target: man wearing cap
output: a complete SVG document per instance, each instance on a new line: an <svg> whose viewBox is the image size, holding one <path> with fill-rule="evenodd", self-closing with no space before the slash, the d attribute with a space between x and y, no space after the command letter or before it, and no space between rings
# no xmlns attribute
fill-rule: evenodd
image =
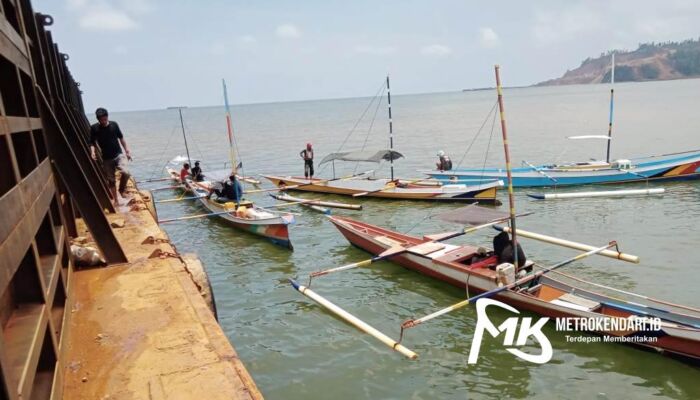
<svg viewBox="0 0 700 400"><path fill-rule="evenodd" d="M452 168L452 163L449 157L449 156L446 155L444 151L440 150L437 154L438 158L438 162L436 164L436 168L441 171L450 171Z"/></svg>
<svg viewBox="0 0 700 400"><path fill-rule="evenodd" d="M314 170L313 163L314 152L311 143L307 143L306 148L300 152L300 156L304 161L304 174L306 179L313 179Z"/></svg>
<svg viewBox="0 0 700 400"><path fill-rule="evenodd" d="M117 123L113 121L109 121L107 109L99 108L95 112L98 123L92 125L90 129L90 144L91 156L93 160L97 160L96 149L97 145L101 149L103 170L106 176L108 182L114 205L119 206L115 174L118 169L121 174L118 191L124 198L127 181L130 177L125 158L130 161L132 159L127 144ZM124 150L124 155L122 152L122 146Z"/></svg>

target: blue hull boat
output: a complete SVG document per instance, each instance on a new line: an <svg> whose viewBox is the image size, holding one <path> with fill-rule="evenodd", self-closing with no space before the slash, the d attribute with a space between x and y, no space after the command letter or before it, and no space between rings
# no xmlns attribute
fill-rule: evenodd
<svg viewBox="0 0 700 400"><path fill-rule="evenodd" d="M651 180L669 180L696 179L700 178L700 150L657 156L652 156L628 160L617 160L610 163L603 161L563 164L558 165L554 164L513 168L512 173L514 187L544 187L635 182ZM422 171L428 175L444 183L473 183L481 180L506 179L506 169L495 168L475 169L460 168L449 171Z"/></svg>

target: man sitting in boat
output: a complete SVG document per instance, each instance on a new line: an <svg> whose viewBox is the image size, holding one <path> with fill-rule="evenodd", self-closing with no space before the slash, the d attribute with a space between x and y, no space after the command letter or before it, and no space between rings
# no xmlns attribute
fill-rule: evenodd
<svg viewBox="0 0 700 400"><path fill-rule="evenodd" d="M186 183L186 179L191 176L190 171L190 167L189 163L184 163L182 168L180 172L180 180L182 184Z"/></svg>
<svg viewBox="0 0 700 400"><path fill-rule="evenodd" d="M204 176L201 169L199 161L195 161L194 166L191 170L191 175L192 177L196 182L200 182L204 180Z"/></svg>
<svg viewBox="0 0 700 400"><path fill-rule="evenodd" d="M452 163L449 157L449 156L446 155L444 151L440 150L437 154L439 158L438 162L436 164L436 168L441 171L450 171L452 168Z"/></svg>
<svg viewBox="0 0 700 400"><path fill-rule="evenodd" d="M235 174L232 174L223 184L223 189L213 189L217 196L217 202L224 203L231 201L236 202L234 203L239 204L242 197L242 193L243 191L241 186L237 179Z"/></svg>
<svg viewBox="0 0 700 400"><path fill-rule="evenodd" d="M514 255L512 241L508 233L506 232L501 232L493 238L493 244L494 252L498 259L498 263L514 263ZM517 247L518 264L516 269L520 269L525 265L527 260L524 252L518 242Z"/></svg>

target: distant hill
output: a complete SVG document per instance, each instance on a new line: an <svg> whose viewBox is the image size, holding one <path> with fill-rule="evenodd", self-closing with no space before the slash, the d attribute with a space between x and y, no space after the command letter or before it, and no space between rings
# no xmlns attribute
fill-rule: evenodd
<svg viewBox="0 0 700 400"><path fill-rule="evenodd" d="M537 86L600 83L610 82L611 56L615 54L615 82L634 81L664 80L696 77L700 77L700 40L694 40L690 39L682 42L647 43L641 44L635 51L614 50L603 53L596 59L586 58L577 69L567 71L562 77L538 83Z"/></svg>

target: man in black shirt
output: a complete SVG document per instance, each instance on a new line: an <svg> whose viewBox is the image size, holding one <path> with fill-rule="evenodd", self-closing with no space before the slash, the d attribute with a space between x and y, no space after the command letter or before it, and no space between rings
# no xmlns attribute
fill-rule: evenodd
<svg viewBox="0 0 700 400"><path fill-rule="evenodd" d="M124 197L124 191L130 175L127 168L125 157L130 161L132 160L127 144L117 123L113 121L109 121L107 109L99 108L95 111L98 123L92 125L90 131L91 157L97 161L96 148L96 144L101 149L103 169L106 176L115 206L119 206L115 175L117 170L121 172L118 192ZM122 154L122 146L123 148L125 154Z"/></svg>

